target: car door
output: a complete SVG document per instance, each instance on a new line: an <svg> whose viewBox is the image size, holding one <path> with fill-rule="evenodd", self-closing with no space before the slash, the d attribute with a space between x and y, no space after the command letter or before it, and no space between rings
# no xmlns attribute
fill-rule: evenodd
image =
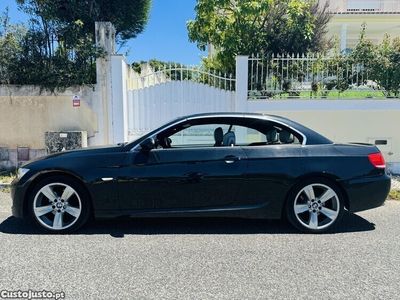
<svg viewBox="0 0 400 300"><path fill-rule="evenodd" d="M157 163L149 167L148 180L153 183L154 193L155 208L162 209L177 209L181 208L188 209L201 209L223 207L236 205L237 195L241 186L241 181L246 168L244 152L240 147L223 147L215 148L164 149L159 149L153 151Z"/></svg>
<svg viewBox="0 0 400 300"><path fill-rule="evenodd" d="M120 208L126 210L167 209L201 209L231 206L236 204L238 194L242 177L246 170L244 151L239 147L222 147L212 148L188 148L166 149L154 149L147 153L138 152L132 153L131 163L120 170L121 175L118 181L119 190Z"/></svg>

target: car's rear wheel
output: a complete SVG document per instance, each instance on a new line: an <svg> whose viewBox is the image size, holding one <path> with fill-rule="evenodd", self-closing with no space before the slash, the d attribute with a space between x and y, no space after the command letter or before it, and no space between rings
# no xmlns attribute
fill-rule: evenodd
<svg viewBox="0 0 400 300"><path fill-rule="evenodd" d="M344 208L344 202L343 195L339 188L334 183L329 180L321 178L322 179L313 179L307 180L298 185L290 192L286 207L287 216L290 223L298 229L304 232L320 233L330 230L336 226L342 217Z"/></svg>
<svg viewBox="0 0 400 300"><path fill-rule="evenodd" d="M71 232L79 228L87 222L90 211L90 204L88 195L84 188L76 181L67 177L59 176L47 178L39 182L33 189L29 199L29 210L31 218L37 225L48 232L61 233Z"/></svg>

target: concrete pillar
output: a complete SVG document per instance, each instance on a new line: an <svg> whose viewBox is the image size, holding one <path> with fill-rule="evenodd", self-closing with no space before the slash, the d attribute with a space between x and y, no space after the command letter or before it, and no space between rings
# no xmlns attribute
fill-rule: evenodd
<svg viewBox="0 0 400 300"><path fill-rule="evenodd" d="M96 45L105 51L104 56L97 59L96 62L96 75L97 79L96 88L96 96L93 102L93 108L97 115L98 121L98 129L94 136L90 141L90 146L109 144L113 142L111 134L112 121L111 102L112 93L111 90L111 57L115 52L115 34L116 32L114 26L109 22L96 22L95 25Z"/></svg>
<svg viewBox="0 0 400 300"><path fill-rule="evenodd" d="M111 58L111 79L112 77L111 86L111 94L112 128L110 136L110 140L113 144L120 143L128 141L128 112L127 89L127 80L128 66L123 55L113 55Z"/></svg>
<svg viewBox="0 0 400 300"><path fill-rule="evenodd" d="M248 56L236 56L236 89L235 96L236 94L235 105L235 112L247 112L248 87Z"/></svg>
<svg viewBox="0 0 400 300"><path fill-rule="evenodd" d="M248 56L236 56L236 74L235 105L235 112L248 112L248 107L247 103L248 99L248 66L249 60ZM237 141L247 143L247 130L242 127L238 127L235 131Z"/></svg>

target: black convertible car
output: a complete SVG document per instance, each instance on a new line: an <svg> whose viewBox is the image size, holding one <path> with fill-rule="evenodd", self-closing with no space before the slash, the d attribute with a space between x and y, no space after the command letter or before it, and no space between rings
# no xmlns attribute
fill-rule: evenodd
<svg viewBox="0 0 400 300"><path fill-rule="evenodd" d="M299 230L318 233L328 230L338 223L345 209L354 212L370 209L382 205L390 189L390 180L385 171L385 160L376 146L361 144L337 144L304 126L283 117L257 114L219 113L215 114L200 114L179 118L149 133L136 141L115 146L57 153L29 163L19 169L17 179L12 183L13 216L28 218L45 230L52 232L69 232L77 229L86 223L90 216L101 218L121 216L140 217L214 216L220 217L269 218L285 217Z"/></svg>

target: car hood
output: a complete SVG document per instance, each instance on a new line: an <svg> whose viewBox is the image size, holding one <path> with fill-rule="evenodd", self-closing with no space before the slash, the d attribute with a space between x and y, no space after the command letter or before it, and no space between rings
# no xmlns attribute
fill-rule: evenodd
<svg viewBox="0 0 400 300"><path fill-rule="evenodd" d="M24 167L36 162L55 158L66 157L74 157L91 155L96 154L104 154L111 153L120 152L124 150L124 145L120 144L119 145L103 146L90 147L76 150L70 150L44 156L30 161L23 165Z"/></svg>

